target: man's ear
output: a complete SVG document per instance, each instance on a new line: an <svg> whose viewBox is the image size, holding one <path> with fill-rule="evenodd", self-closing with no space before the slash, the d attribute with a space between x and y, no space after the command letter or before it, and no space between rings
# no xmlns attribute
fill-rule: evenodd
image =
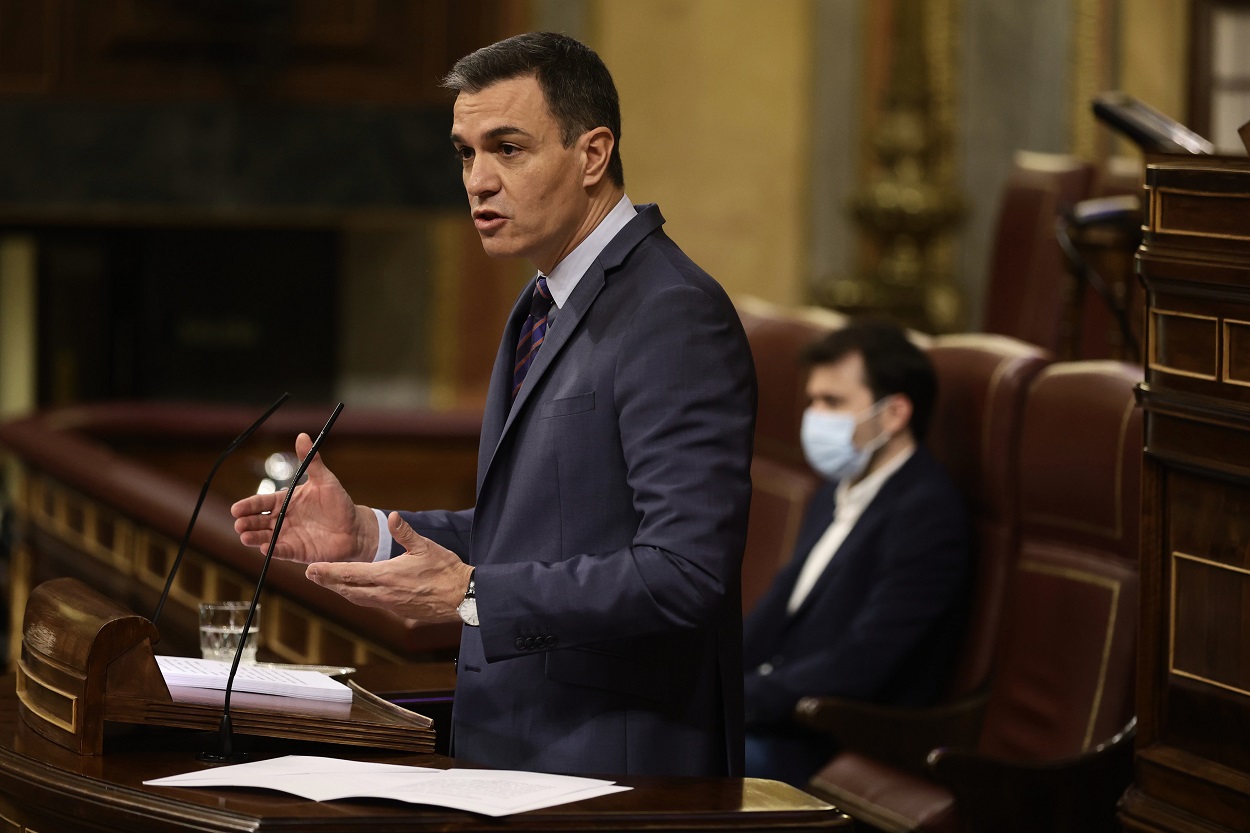
<svg viewBox="0 0 1250 833"><path fill-rule="evenodd" d="M587 188L595 186L605 178L612 151L615 145L615 140L610 130L605 127L597 127L582 135L581 141L585 143L585 166L583 184Z"/></svg>
<svg viewBox="0 0 1250 833"><path fill-rule="evenodd" d="M892 435L898 434L908 429L914 408L910 398L901 393L896 393L888 398L882 413L885 428Z"/></svg>

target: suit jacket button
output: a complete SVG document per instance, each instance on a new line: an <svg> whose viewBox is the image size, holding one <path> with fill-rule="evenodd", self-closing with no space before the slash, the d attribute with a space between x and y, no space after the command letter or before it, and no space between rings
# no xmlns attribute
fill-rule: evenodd
<svg viewBox="0 0 1250 833"><path fill-rule="evenodd" d="M555 635L548 635L545 640L545 645L549 648L553 647L557 644L558 640Z"/></svg>
<svg viewBox="0 0 1250 833"><path fill-rule="evenodd" d="M515 642L515 645L518 650L523 650L526 648L525 639L522 637L518 637Z"/></svg>

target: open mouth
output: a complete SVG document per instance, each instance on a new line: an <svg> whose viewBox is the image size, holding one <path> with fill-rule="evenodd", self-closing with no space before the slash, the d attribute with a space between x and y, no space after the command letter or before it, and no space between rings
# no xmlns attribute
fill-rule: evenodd
<svg viewBox="0 0 1250 833"><path fill-rule="evenodd" d="M496 229L504 223L506 219L503 215L488 209L479 209L472 213L475 226L479 231L487 231Z"/></svg>

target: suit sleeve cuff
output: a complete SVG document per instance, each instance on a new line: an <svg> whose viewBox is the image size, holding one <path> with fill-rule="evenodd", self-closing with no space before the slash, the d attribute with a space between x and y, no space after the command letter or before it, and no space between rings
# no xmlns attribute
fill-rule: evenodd
<svg viewBox="0 0 1250 833"><path fill-rule="evenodd" d="M375 514L378 525L378 545L373 560L374 562L389 560L393 541L387 522L386 514L376 508L372 510Z"/></svg>

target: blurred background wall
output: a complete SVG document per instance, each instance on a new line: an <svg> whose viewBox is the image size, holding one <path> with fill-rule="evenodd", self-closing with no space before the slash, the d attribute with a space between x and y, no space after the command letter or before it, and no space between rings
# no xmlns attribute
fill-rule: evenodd
<svg viewBox="0 0 1250 833"><path fill-rule="evenodd" d="M736 298L755 296L783 304L853 305L874 289L885 266L917 270L942 289L930 329L978 329L999 193L1017 150L1075 155L1100 165L1137 151L1093 119L1089 102L1098 92L1122 88L1235 152L1235 127L1250 117L1247 5L1193 0L291 0L0 0L0 417L39 407L105 399L193 399L266 403L284 389L305 400L343 399L354 406L474 406L481 400L504 316L529 273L524 264L489 261L479 251L447 141L451 102L436 82L460 54L510 34L533 29L564 30L597 48L617 78L624 110L622 146L628 193L636 202L659 202L670 234ZM926 250L900 252L882 228L892 216L883 194L909 176L923 184ZM907 145L916 124L924 141Z"/></svg>

